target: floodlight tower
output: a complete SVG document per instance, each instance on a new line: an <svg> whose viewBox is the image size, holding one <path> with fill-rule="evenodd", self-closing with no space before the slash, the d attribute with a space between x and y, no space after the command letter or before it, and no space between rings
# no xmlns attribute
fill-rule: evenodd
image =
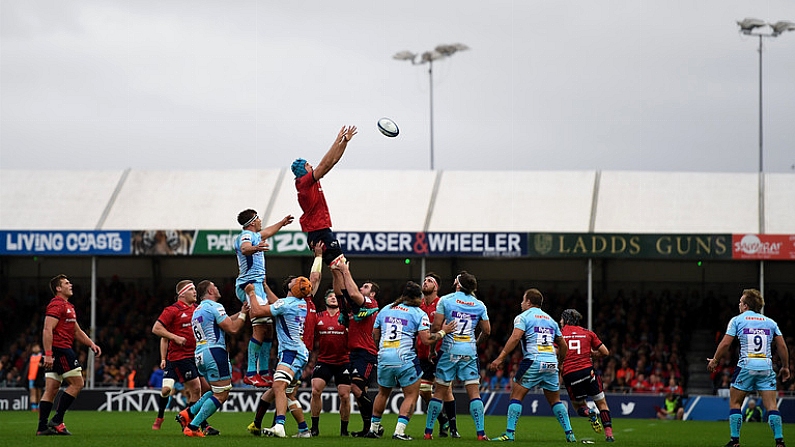
<svg viewBox="0 0 795 447"><path fill-rule="evenodd" d="M459 43L447 45L443 44L439 45L433 50L426 51L420 54L416 54L409 51L402 51L395 54L393 58L399 60L406 60L411 61L412 65L417 65L428 64L429 83L430 87L430 169L434 171L434 134L433 130L434 126L433 113L433 61L449 57L459 51L469 50L469 46Z"/></svg>

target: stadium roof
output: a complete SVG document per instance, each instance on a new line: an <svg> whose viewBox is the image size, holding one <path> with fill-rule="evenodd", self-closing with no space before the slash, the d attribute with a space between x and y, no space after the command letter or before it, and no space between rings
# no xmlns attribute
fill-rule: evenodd
<svg viewBox="0 0 795 447"><path fill-rule="evenodd" d="M795 174L764 174L764 232L759 229L759 176L755 173L637 172L627 171L402 171L348 170L335 168L322 182L336 231L481 231L636 233L748 233L795 234ZM199 229L237 229L236 214L247 207L257 209L267 226L288 214L300 217L292 176L288 170L203 170L187 171L129 170L107 171L58 171L0 170L0 230L96 230ZM297 222L287 228L300 230Z"/></svg>

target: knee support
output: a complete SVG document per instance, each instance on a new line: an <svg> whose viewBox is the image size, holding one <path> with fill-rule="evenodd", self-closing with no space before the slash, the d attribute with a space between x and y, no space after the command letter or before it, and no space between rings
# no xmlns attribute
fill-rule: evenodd
<svg viewBox="0 0 795 447"><path fill-rule="evenodd" d="M277 369L273 376L273 380L276 381L286 382L287 384L291 383L293 378L291 374L286 371L278 369Z"/></svg>
<svg viewBox="0 0 795 447"><path fill-rule="evenodd" d="M233 387L231 383L225 386L211 386L212 391L214 394L218 394L231 390Z"/></svg>

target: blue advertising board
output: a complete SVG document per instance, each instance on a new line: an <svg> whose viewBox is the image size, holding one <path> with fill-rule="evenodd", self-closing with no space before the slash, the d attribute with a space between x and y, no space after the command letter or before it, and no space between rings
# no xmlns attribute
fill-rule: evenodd
<svg viewBox="0 0 795 447"><path fill-rule="evenodd" d="M9 255L129 255L131 251L131 231L106 231L78 230L76 231L0 231L0 254Z"/></svg>

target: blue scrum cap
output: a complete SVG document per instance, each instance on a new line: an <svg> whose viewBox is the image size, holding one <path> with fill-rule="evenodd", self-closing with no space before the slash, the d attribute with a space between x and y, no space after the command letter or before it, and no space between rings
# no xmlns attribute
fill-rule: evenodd
<svg viewBox="0 0 795 447"><path fill-rule="evenodd" d="M305 159L299 158L292 163L291 168L292 171L295 176L295 178L299 178L308 173L306 169L305 166L307 162Z"/></svg>

